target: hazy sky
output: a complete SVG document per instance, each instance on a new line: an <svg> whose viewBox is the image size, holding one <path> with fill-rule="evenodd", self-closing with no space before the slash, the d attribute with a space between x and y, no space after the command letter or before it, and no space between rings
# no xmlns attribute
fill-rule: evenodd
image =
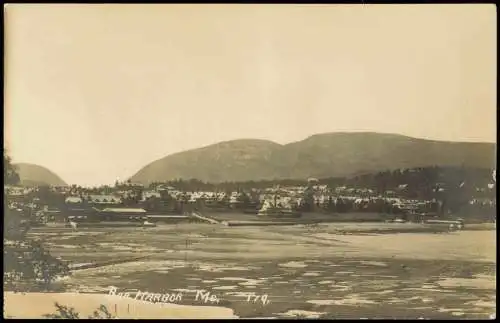
<svg viewBox="0 0 500 323"><path fill-rule="evenodd" d="M5 143L15 162L35 163L47 167L68 182L82 185L112 183L117 178L126 179L148 163L172 153L237 138L259 138L284 143L300 140L314 133L341 131L378 131L440 140L496 142L496 9L494 5L146 5L46 5L16 4L5 8Z"/></svg>

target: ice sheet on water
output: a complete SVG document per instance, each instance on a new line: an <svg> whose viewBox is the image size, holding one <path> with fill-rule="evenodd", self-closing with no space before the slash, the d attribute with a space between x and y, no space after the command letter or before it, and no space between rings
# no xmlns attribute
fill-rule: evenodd
<svg viewBox="0 0 500 323"><path fill-rule="evenodd" d="M331 280L326 280L318 282L318 284L322 285L323 284L330 284L335 282Z"/></svg>
<svg viewBox="0 0 500 323"><path fill-rule="evenodd" d="M494 276L488 277L489 276L484 277L470 278L446 278L439 281L437 283L439 286L449 288L458 287L462 287L476 289L496 289L496 284Z"/></svg>
<svg viewBox="0 0 500 323"><path fill-rule="evenodd" d="M438 309L438 312L445 313L450 313L455 316L461 316L465 315L465 314L461 308L444 308L442 307Z"/></svg>
<svg viewBox="0 0 500 323"><path fill-rule="evenodd" d="M291 268L304 268L308 266L305 262L299 261L290 261L290 262L279 264L280 267Z"/></svg>
<svg viewBox="0 0 500 323"><path fill-rule="evenodd" d="M435 301L431 298L429 298L418 296L413 296L415 297L411 297L406 300L410 301L419 300L423 302L424 303L431 303Z"/></svg>
<svg viewBox="0 0 500 323"><path fill-rule="evenodd" d="M316 272L307 272L302 275L304 276L308 276L315 277L320 276L320 273Z"/></svg>
<svg viewBox="0 0 500 323"><path fill-rule="evenodd" d="M491 300L480 300L476 301L470 301L464 304L467 305L472 305L476 307L485 308L489 308L496 309L496 302L495 302Z"/></svg>
<svg viewBox="0 0 500 323"><path fill-rule="evenodd" d="M249 295L253 295L253 293L251 292L244 292L238 291L236 292L225 292L225 295L231 296L242 297L248 297Z"/></svg>
<svg viewBox="0 0 500 323"><path fill-rule="evenodd" d="M378 304L375 301L363 298L358 295L353 294L343 298L343 299L334 300L333 304L338 305L350 305L354 306L363 305L369 305Z"/></svg>
<svg viewBox="0 0 500 323"><path fill-rule="evenodd" d="M246 278L236 277L222 277L217 279L220 279L218 280L234 281L245 281L250 280Z"/></svg>
<svg viewBox="0 0 500 323"><path fill-rule="evenodd" d="M212 289L217 290L232 290L238 288L238 286L214 286L216 287L212 287Z"/></svg>
<svg viewBox="0 0 500 323"><path fill-rule="evenodd" d="M327 313L325 312L319 312L300 310L288 310L287 312L283 313L276 313L274 314L279 316L286 317L297 317L314 318L318 318L322 315Z"/></svg>
<svg viewBox="0 0 500 323"><path fill-rule="evenodd" d="M330 285L330 287L332 290L340 292L347 291L351 290L351 287L349 286Z"/></svg>
<svg viewBox="0 0 500 323"><path fill-rule="evenodd" d="M263 283L263 281L261 280L249 279L244 282L237 283L240 285L245 286L254 286L258 284Z"/></svg>
<svg viewBox="0 0 500 323"><path fill-rule="evenodd" d="M234 264L223 264L203 263L199 263L195 265L196 269L197 269L201 271L218 272L231 271L245 271L261 269L259 267L251 266L242 267L244 266L238 266Z"/></svg>
<svg viewBox="0 0 500 323"><path fill-rule="evenodd" d="M335 304L335 300L308 300L307 303L309 303L317 305L333 305Z"/></svg>
<svg viewBox="0 0 500 323"><path fill-rule="evenodd" d="M360 263L364 265L369 265L381 267L387 267L388 265L386 263L377 261L361 261Z"/></svg>
<svg viewBox="0 0 500 323"><path fill-rule="evenodd" d="M81 246L79 245L66 245L62 244L64 245L57 245L58 248L70 249L74 249L81 248Z"/></svg>

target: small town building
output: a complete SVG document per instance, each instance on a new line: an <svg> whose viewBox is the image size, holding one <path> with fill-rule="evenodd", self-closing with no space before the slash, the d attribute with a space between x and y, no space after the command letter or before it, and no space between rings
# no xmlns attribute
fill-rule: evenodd
<svg viewBox="0 0 500 323"><path fill-rule="evenodd" d="M99 212L99 216L101 220L110 221L144 221L148 219L146 210L139 208L105 208Z"/></svg>

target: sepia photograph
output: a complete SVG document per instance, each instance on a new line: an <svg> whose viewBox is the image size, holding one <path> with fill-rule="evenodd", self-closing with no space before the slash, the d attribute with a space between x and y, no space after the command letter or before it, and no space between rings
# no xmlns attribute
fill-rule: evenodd
<svg viewBox="0 0 500 323"><path fill-rule="evenodd" d="M4 4L4 235L3 318L8 319L496 319L497 7L492 4L30 4Z"/></svg>

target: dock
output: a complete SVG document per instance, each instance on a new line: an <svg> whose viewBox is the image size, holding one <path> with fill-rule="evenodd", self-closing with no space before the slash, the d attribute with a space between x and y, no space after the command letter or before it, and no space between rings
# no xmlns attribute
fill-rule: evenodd
<svg viewBox="0 0 500 323"><path fill-rule="evenodd" d="M316 224L321 222L317 221L289 221L279 220L276 220L272 221L224 221L221 223L227 226L266 226L287 225L311 224Z"/></svg>
<svg viewBox="0 0 500 323"><path fill-rule="evenodd" d="M212 224L220 224L221 222L209 217L203 216L197 212L192 212L191 215L191 217L195 218L204 222L206 222Z"/></svg>

